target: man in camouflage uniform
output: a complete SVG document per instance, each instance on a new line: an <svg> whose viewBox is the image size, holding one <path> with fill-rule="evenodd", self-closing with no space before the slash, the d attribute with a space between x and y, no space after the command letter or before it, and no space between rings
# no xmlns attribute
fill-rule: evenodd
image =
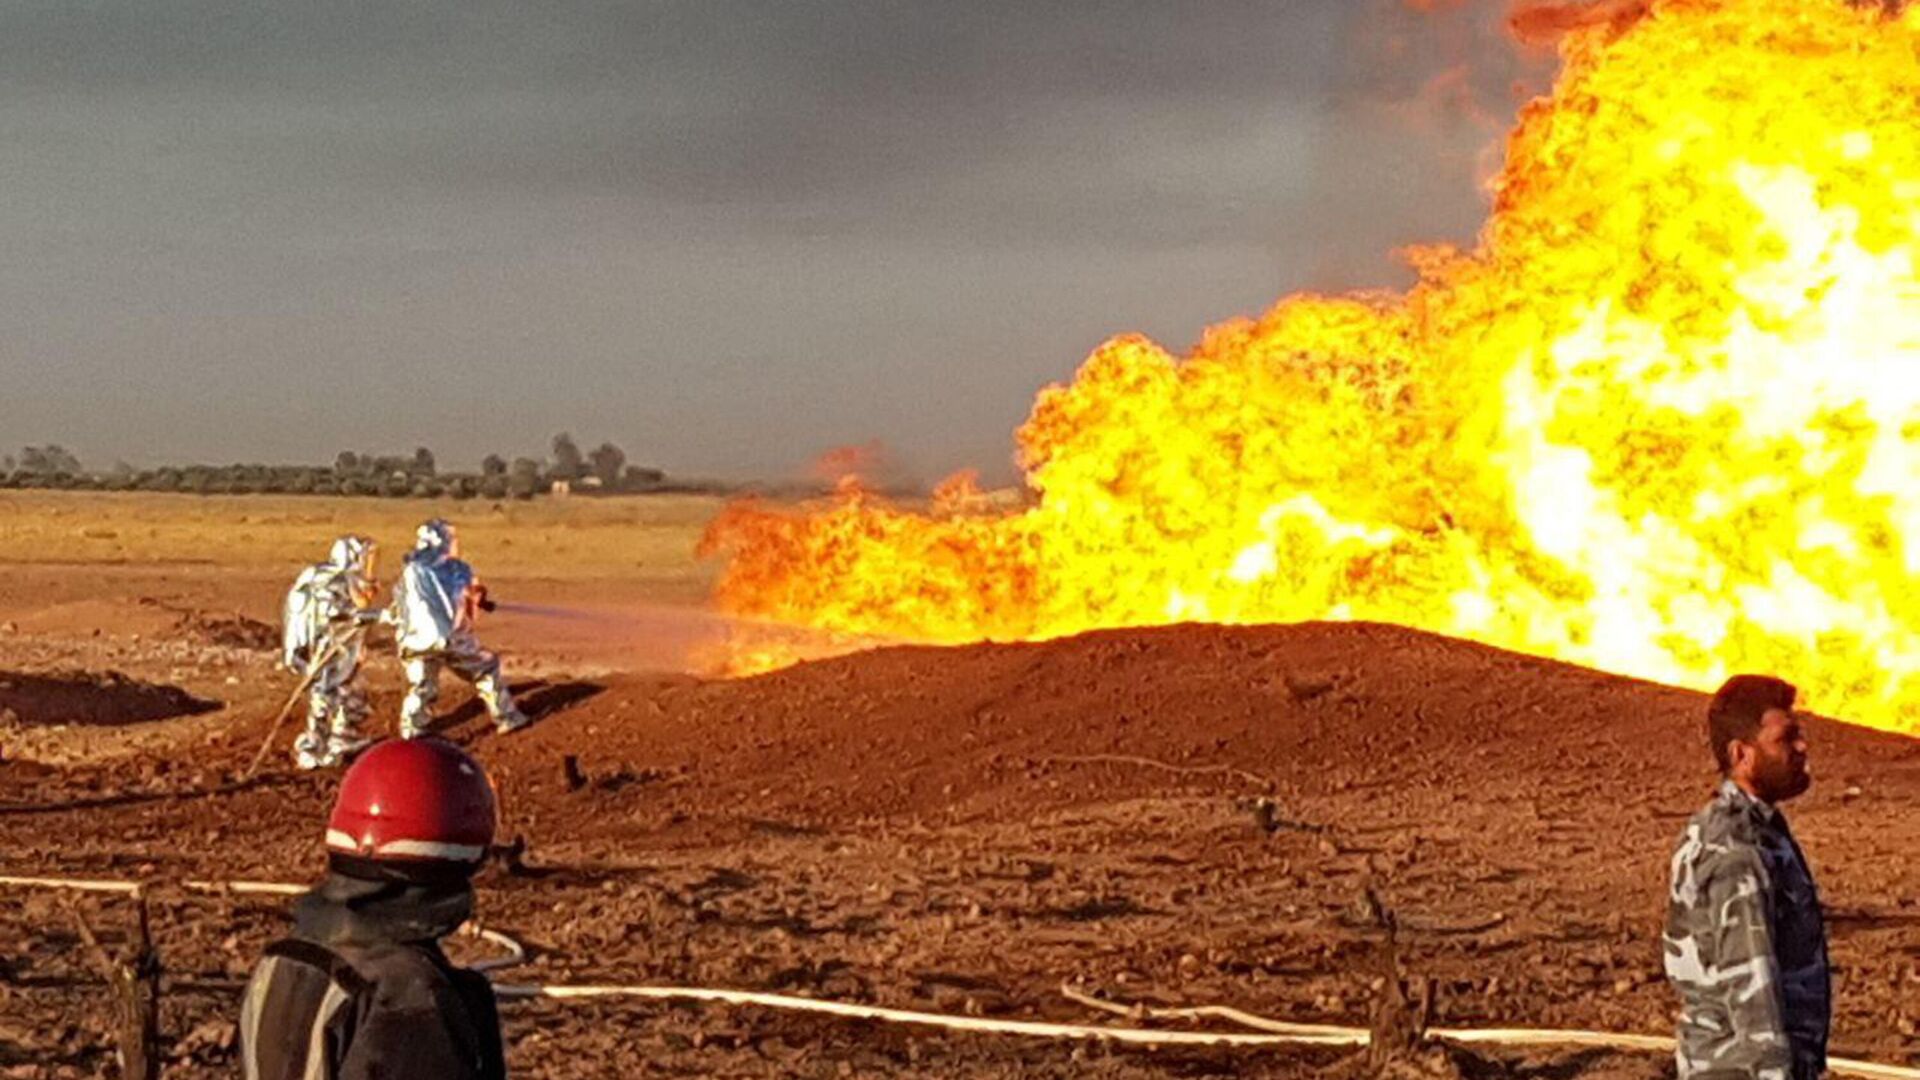
<svg viewBox="0 0 1920 1080"><path fill-rule="evenodd" d="M1791 685L1768 676L1740 675L1729 679L1715 695L1708 709L1709 738L1723 778L1715 798L1689 821L1673 858L1669 909L1664 937L1665 969L1682 1000L1676 1055L1680 1080L1811 1080L1824 1073L1831 1012L1831 991L1823 918L1810 869L1777 804L1803 793L1810 785L1805 734L1792 710L1796 692Z"/></svg>

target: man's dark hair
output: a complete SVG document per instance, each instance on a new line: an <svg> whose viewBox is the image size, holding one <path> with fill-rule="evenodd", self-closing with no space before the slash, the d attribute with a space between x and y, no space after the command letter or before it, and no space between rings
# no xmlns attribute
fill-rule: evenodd
<svg viewBox="0 0 1920 1080"><path fill-rule="evenodd" d="M1728 678L1711 699L1708 710L1708 734L1712 751L1722 774L1729 772L1728 742L1735 739L1750 741L1756 737L1766 712L1774 709L1791 710L1797 694L1793 685L1772 676L1741 674Z"/></svg>

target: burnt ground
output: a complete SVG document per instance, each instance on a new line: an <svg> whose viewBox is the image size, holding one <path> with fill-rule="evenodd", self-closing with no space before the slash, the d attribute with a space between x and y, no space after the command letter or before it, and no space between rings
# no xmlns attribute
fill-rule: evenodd
<svg viewBox="0 0 1920 1080"><path fill-rule="evenodd" d="M1063 981L1125 1001L1230 1005L1281 1018L1366 1024L1379 950L1363 898L1370 887L1397 913L1406 965L1436 982L1436 1023L1667 1031L1672 1001L1658 970L1666 862L1679 826L1712 788L1698 695L1386 626L1348 624L1107 632L1049 644L879 650L734 683L628 673L522 683L539 724L501 739L466 705L451 714L446 732L486 760L501 790L508 834L525 839L524 866L483 874L481 914L535 952L511 981L665 983L768 990L980 1015L1090 1022L1101 1018L1060 995ZM211 643L187 657L106 651L100 657L165 687L171 674L224 710L112 727L32 723L0 740L0 874L306 880L321 863L320 827L334 780L294 774L277 754L261 779L234 784L288 686L262 651ZM511 1065L518 1076L711 1076L1176 1077L1351 1075L1341 1051L1132 1049L963 1035L733 1008L549 1001L506 1006ZM1920 1063L1920 870L1909 856L1920 814L1920 743L1832 722L1814 726L1816 789L1791 809L1831 913L1838 1004L1836 1054ZM123 899L12 891L0 909L0 1077L111 1074L106 991L75 949L74 905L112 946L129 920ZM228 1075L236 992L260 946L285 926L280 898L191 896L159 888L152 912L167 983L163 1032L173 1077ZM1574 1050L1460 1055L1464 1075L1494 1078L1644 1077L1671 1073L1658 1056ZM33 669L72 659L0 641L0 667ZM390 666L376 663L375 703L389 723L399 694Z"/></svg>

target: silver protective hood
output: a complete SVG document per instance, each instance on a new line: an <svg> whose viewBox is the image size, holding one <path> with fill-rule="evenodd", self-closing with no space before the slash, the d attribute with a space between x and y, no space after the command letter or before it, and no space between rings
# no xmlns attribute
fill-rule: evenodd
<svg viewBox="0 0 1920 1080"><path fill-rule="evenodd" d="M437 559L457 558L459 554L457 532L452 524L443 519L435 518L422 523L416 530L414 556L429 555Z"/></svg>
<svg viewBox="0 0 1920 1080"><path fill-rule="evenodd" d="M340 571L362 577L369 573L374 544L370 539L355 535L347 535L336 539L330 548L328 564Z"/></svg>

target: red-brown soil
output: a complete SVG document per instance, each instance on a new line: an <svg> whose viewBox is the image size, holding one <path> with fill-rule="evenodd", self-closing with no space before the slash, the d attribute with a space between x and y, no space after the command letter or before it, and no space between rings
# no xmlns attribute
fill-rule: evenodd
<svg viewBox="0 0 1920 1080"><path fill-rule="evenodd" d="M1667 1031L1672 1001L1658 968L1667 858L1680 823L1711 791L1700 696L1387 626L1308 625L1111 632L1040 645L888 649L732 683L624 673L520 680L538 725L503 739L464 704L446 728L486 760L502 792L507 832L525 839L524 870L488 869L480 883L484 918L526 940L536 955L512 981L672 983L783 991L913 1008L1074 1021L1099 1020L1057 992L1064 980L1132 1002L1227 1003L1280 1018L1366 1023L1378 938L1361 900L1369 886L1398 914L1408 966L1437 983L1437 1022ZM85 749L62 759L43 731L0 767L0 874L305 880L321 865L320 830L333 779L292 773L279 754L259 781L234 784L288 687L266 654L213 644L229 708L215 715L149 722L135 732L73 730ZM1121 1049L940 1033L735 1009L543 1002L506 1007L511 1060L517 1076L1285 1077L1352 1070L1337 1052ZM1825 721L1813 726L1816 789L1790 809L1830 908L1839 1007L1835 1052L1898 1062L1920 1061L1920 873L1908 852L1920 814L1920 743ZM112 1070L106 996L79 956L65 896L11 891L0 911L0 1075L104 1075ZM153 915L169 986L164 1022L172 1076L228 1075L235 994L259 947L283 926L281 900L189 896L161 889ZM1671 1071L1655 1056L1572 1050L1461 1056L1460 1069L1476 1077L1645 1077ZM75 903L114 942L127 919L126 901L90 896ZM388 662L375 659L375 702L389 724L399 692ZM1275 803L1270 830L1257 823L1257 798Z"/></svg>

